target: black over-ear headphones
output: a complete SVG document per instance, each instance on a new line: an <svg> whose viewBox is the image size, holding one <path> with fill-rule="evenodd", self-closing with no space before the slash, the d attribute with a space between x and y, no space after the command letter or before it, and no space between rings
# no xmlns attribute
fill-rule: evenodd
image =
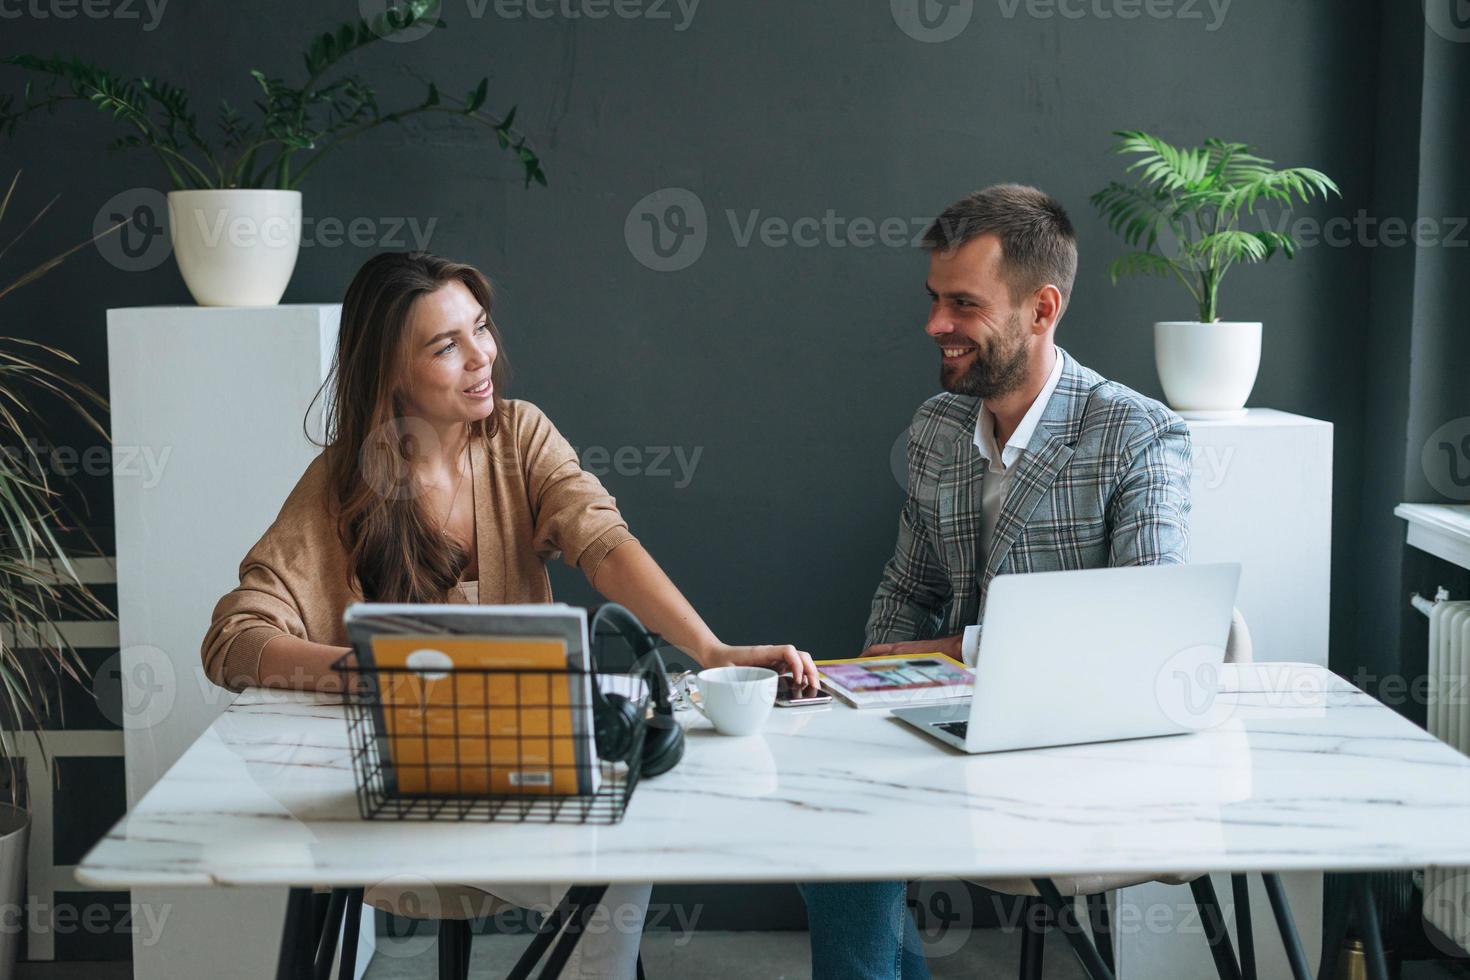
<svg viewBox="0 0 1470 980"><path fill-rule="evenodd" d="M651 777L670 771L681 759L685 748L683 729L674 717L664 665L658 652L656 639L628 609L610 601L600 606L592 616L589 626L589 641L595 648L599 625L606 622L627 640L635 657L634 674L643 677L648 686L652 713L643 722L645 729L641 752L640 776ZM595 744L600 757L609 761L627 761L639 722L637 705L621 693L603 694L598 684L595 659L591 656Z"/></svg>

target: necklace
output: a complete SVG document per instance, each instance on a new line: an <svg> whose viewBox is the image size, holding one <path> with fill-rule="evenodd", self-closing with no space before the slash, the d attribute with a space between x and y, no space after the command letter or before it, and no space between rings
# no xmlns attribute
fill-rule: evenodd
<svg viewBox="0 0 1470 980"><path fill-rule="evenodd" d="M448 511L440 529L441 534L448 536L447 526L452 517L455 504L464 480L465 472L465 467L461 466L457 483L449 505Z"/></svg>

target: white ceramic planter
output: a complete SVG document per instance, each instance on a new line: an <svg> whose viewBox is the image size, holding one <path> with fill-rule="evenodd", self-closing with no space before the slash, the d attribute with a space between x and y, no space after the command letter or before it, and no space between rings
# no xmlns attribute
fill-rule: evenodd
<svg viewBox="0 0 1470 980"><path fill-rule="evenodd" d="M270 306L278 304L291 277L298 256L302 226L302 200L300 191L248 189L171 191L167 196L172 246L181 275L196 302L202 306Z"/></svg>
<svg viewBox="0 0 1470 980"><path fill-rule="evenodd" d="M1154 324L1156 366L1169 406L1184 417L1197 419L1238 417L1245 414L1245 405L1256 380L1261 354L1262 324L1258 322L1221 322L1163 321Z"/></svg>
<svg viewBox="0 0 1470 980"><path fill-rule="evenodd" d="M5 913L7 922L18 925L18 929L0 931L0 977L11 978L14 974L21 934L26 924L26 885L30 816L27 811L11 804L0 804L0 907Z"/></svg>

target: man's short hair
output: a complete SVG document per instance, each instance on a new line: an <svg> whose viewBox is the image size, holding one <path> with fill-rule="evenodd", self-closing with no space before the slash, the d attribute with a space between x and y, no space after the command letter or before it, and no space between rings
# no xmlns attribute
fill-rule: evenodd
<svg viewBox="0 0 1470 980"><path fill-rule="evenodd" d="M997 234L1001 244L1000 273L1007 286L1013 304L1048 283L1058 287L1065 311L1076 274L1077 256L1075 231L1069 217L1059 201L1037 188L1014 183L994 185L972 193L946 208L926 230L921 243L929 251L954 249L984 234Z"/></svg>

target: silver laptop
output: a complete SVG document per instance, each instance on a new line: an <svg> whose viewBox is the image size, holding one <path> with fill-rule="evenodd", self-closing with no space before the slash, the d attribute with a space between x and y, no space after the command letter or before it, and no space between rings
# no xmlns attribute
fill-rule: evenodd
<svg viewBox="0 0 1470 980"><path fill-rule="evenodd" d="M1237 562L1193 565L1169 565L1001 575L993 578L987 596L972 698L947 704L893 709L892 714L936 739L974 753L1174 734L1211 727L1216 717L1214 703L1240 575Z"/></svg>

